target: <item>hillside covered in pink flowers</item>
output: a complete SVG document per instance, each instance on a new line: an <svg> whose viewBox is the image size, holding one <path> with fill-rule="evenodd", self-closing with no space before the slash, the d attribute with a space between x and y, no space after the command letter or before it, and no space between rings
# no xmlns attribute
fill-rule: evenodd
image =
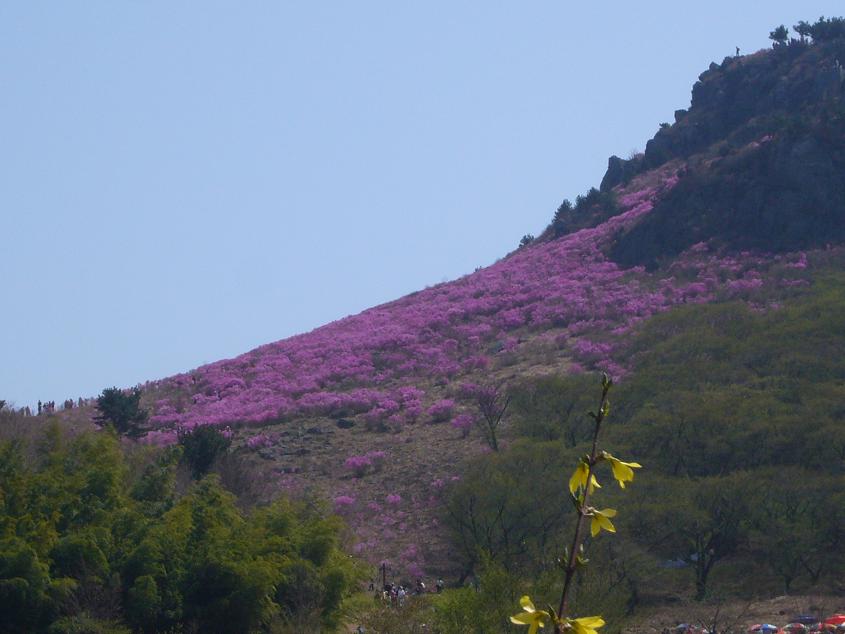
<svg viewBox="0 0 845 634"><path fill-rule="evenodd" d="M149 391L155 395L153 422L161 430L200 425L259 424L312 416L349 417L358 415L396 427L422 421L435 415L431 387L448 387L507 364L520 356L541 352L568 373L600 368L620 377L627 371L619 355L626 333L636 324L675 305L744 296L766 284L785 285L801 284L794 274L806 265L803 253L772 256L745 252L728 256L712 253L704 242L690 247L664 271L649 274L640 266L621 268L605 254L616 236L637 226L678 182L679 165L674 163L638 178L617 192L620 213L595 227L521 248L493 265L452 282L437 285L292 338L269 344L233 359L220 361L154 384Z"/></svg>
<svg viewBox="0 0 845 634"><path fill-rule="evenodd" d="M601 368L620 378L626 373L624 336L641 321L680 304L742 298L757 302L763 288L785 288L803 283L800 273L806 265L805 252L845 240L842 201L845 195L845 115L840 105L845 97L845 72L838 63L839 39L809 45L799 42L713 64L694 83L690 108L676 111L674 125L663 124L644 152L627 160L611 157L601 188L560 209L544 234L491 266L299 335L146 386L145 397L157 435L198 425L264 424L306 417L366 417L370 423L396 428L432 417L428 411L449 387L530 359L552 371L574 372Z"/></svg>
<svg viewBox="0 0 845 634"><path fill-rule="evenodd" d="M600 189L563 205L545 231L493 265L287 339L143 386L143 403L151 413L142 442L164 446L202 425L217 426L233 441L233 451L258 465L267 495L309 493L325 499L353 528L353 551L374 563L389 559L413 578L428 570L448 570L451 556L443 522L445 490L461 479L465 461L496 448L479 432L479 391L503 389L528 379L604 371L623 383L635 370L639 353L631 344L653 317L681 306L733 302L764 316L812 287L819 266L843 239L845 176L845 114L838 105L845 96L845 73L837 74L833 44L812 45L797 44L713 64L695 83L690 109L676 112L676 123L663 125L644 153L625 161L612 156ZM503 444L511 442L505 418Z"/></svg>

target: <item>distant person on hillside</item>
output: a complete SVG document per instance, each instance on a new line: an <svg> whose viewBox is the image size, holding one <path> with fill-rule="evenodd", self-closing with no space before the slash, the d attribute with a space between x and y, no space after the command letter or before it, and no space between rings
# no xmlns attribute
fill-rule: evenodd
<svg viewBox="0 0 845 634"><path fill-rule="evenodd" d="M442 579L443 578L438 578L435 585L436 591L439 595L443 591L444 587L444 583Z"/></svg>

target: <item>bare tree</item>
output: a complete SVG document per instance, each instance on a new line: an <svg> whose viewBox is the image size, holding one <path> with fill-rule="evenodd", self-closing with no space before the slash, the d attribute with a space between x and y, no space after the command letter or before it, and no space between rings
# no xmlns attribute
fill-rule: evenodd
<svg viewBox="0 0 845 634"><path fill-rule="evenodd" d="M498 452L499 448L497 432L510 403L511 397L502 385L475 386L473 391L481 417L476 420L486 441L492 450Z"/></svg>

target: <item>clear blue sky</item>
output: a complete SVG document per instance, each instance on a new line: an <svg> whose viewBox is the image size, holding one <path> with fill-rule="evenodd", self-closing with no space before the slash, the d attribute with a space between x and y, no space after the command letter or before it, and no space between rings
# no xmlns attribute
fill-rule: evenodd
<svg viewBox="0 0 845 634"><path fill-rule="evenodd" d="M595 2L434 2L249 2L108 0L77 2L8 1L0 4L0 395L20 405L95 394L108 385L124 386L173 374L274 341L491 263L515 247L522 234L540 232L564 197L573 198L601 180L608 156L642 149L662 121L671 121L674 109L688 106L691 85L711 61L768 46L767 33L778 24L842 13L840 1Z"/></svg>

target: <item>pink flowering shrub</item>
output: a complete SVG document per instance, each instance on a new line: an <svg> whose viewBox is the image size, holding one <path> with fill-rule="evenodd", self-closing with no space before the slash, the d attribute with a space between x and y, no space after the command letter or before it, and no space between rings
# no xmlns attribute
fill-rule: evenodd
<svg viewBox="0 0 845 634"><path fill-rule="evenodd" d="M393 415L386 410L379 408L374 408L364 414L362 418L368 431L375 431L382 432L388 429L387 423Z"/></svg>
<svg viewBox="0 0 845 634"><path fill-rule="evenodd" d="M344 464L345 468L353 472L354 476L359 478L364 476L368 471L372 465L371 459L365 455L358 455L356 456L351 456L345 460Z"/></svg>
<svg viewBox="0 0 845 634"><path fill-rule="evenodd" d="M454 417L451 422L452 427L453 427L461 432L462 438L467 438L474 424L474 416L465 412L464 414L460 414Z"/></svg>
<svg viewBox="0 0 845 634"><path fill-rule="evenodd" d="M475 400L479 392L482 388L479 384L471 382L463 382L459 387L459 394L462 399Z"/></svg>
<svg viewBox="0 0 845 634"><path fill-rule="evenodd" d="M613 346L608 343L601 343L592 341L585 339L578 339L572 344L571 348L575 356L580 359L585 361L596 360L600 358L606 358L609 353L613 350Z"/></svg>
<svg viewBox="0 0 845 634"><path fill-rule="evenodd" d="M386 452L378 450L372 451L366 454L367 458L371 461L372 467L375 472L381 471L385 461L386 457Z"/></svg>
<svg viewBox="0 0 845 634"><path fill-rule="evenodd" d="M428 409L427 413L433 423L444 422L451 417L455 407L455 402L451 399L441 399L432 404Z"/></svg>
<svg viewBox="0 0 845 634"><path fill-rule="evenodd" d="M261 433L247 439L246 446L250 449L255 450L272 446L276 442L268 434Z"/></svg>
<svg viewBox="0 0 845 634"><path fill-rule="evenodd" d="M404 418L407 423L413 423L417 421L423 412L423 406L419 403L414 403L406 407L404 411Z"/></svg>
<svg viewBox="0 0 845 634"><path fill-rule="evenodd" d="M402 413L396 413L387 417L386 425L387 429L388 429L394 433L398 433L404 428L406 421L406 416Z"/></svg>
<svg viewBox="0 0 845 634"><path fill-rule="evenodd" d="M419 403L424 396L425 392L422 390L414 386L406 386L398 389L396 393L397 400L398 400L404 405L411 403Z"/></svg>
<svg viewBox="0 0 845 634"><path fill-rule="evenodd" d="M361 478L370 471L377 472L382 469L386 456L385 451L370 451L364 455L359 455L351 456L345 460L344 464L345 468L353 472L356 478Z"/></svg>
<svg viewBox="0 0 845 634"><path fill-rule="evenodd" d="M402 499L401 495L397 494L388 494L386 497L386 502L390 505L395 506L401 503Z"/></svg>
<svg viewBox="0 0 845 634"><path fill-rule="evenodd" d="M753 277L752 278L732 280L727 283L727 288L731 291L738 293L755 290L763 286L763 281L761 278Z"/></svg>
<svg viewBox="0 0 845 634"><path fill-rule="evenodd" d="M348 513L356 503L356 499L354 497L346 495L340 495L334 498L333 503L335 512L342 514Z"/></svg>
<svg viewBox="0 0 845 634"><path fill-rule="evenodd" d="M400 553L400 561L410 577L414 579L419 578L423 576L423 569L424 563L421 551L417 544L410 544Z"/></svg>

